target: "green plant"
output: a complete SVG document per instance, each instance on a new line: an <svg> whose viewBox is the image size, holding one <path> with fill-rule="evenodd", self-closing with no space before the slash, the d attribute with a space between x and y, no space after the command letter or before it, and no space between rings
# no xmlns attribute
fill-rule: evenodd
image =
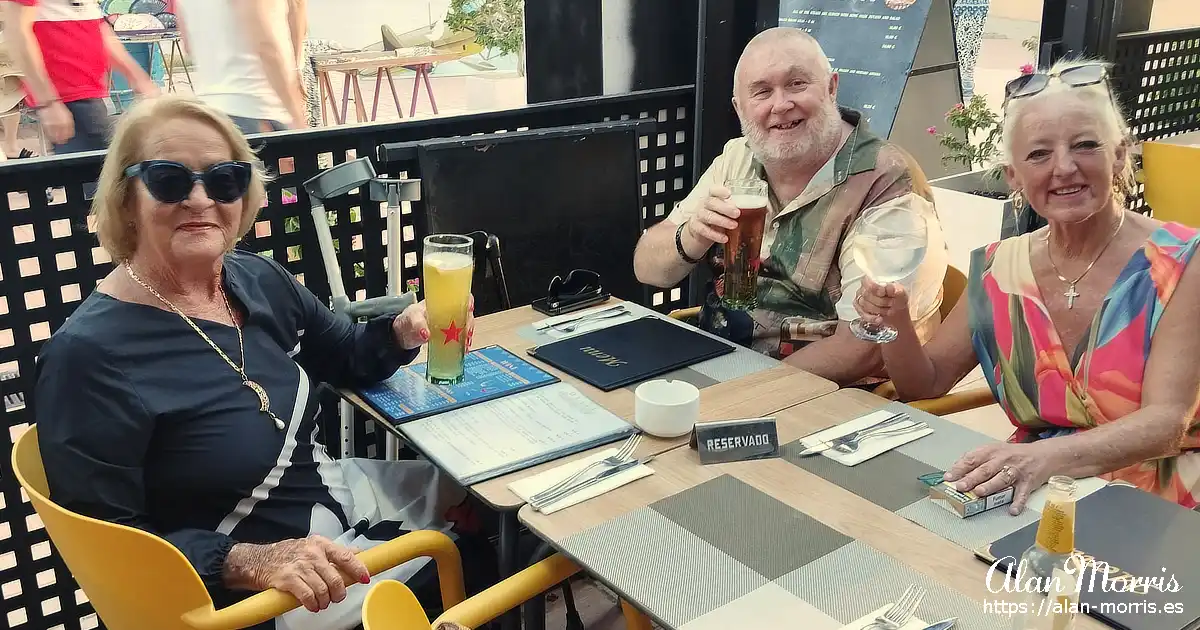
<svg viewBox="0 0 1200 630"><path fill-rule="evenodd" d="M475 33L475 41L486 49L490 49L501 54L518 54L519 68L523 71L524 17L524 0L451 0L445 23L448 28L454 31L471 31Z"/></svg>
<svg viewBox="0 0 1200 630"><path fill-rule="evenodd" d="M958 162L973 170L977 167L983 168L988 166L998 154L998 143L1001 130L1001 119L988 106L986 100L982 95L975 94L966 105L958 104L946 113L945 119L952 127L961 130L963 134L938 133L936 127L929 127L929 133L936 136L945 150L942 158L943 163Z"/></svg>
<svg viewBox="0 0 1200 630"><path fill-rule="evenodd" d="M1036 34L1022 41L1022 46L1030 52L1036 53L1039 45L1039 38Z"/></svg>

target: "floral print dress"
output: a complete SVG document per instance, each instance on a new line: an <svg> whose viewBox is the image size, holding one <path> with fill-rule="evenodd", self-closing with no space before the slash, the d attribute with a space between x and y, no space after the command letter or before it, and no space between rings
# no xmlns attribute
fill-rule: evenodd
<svg viewBox="0 0 1200 630"><path fill-rule="evenodd" d="M973 252L968 290L972 342L990 389L1017 429L1008 441L1029 442L1088 429L1123 418L1140 407L1145 369L1155 329L1185 268L1200 245L1200 231L1171 222L1157 228L1128 262L1099 307L1082 341L1070 353L1064 348L1042 298L1029 259L1031 233L1004 240ZM1200 421L1193 421L1183 445L1185 452L1178 456L1148 460L1100 476L1106 479L1125 481L1188 508L1196 508L1200 497Z"/></svg>

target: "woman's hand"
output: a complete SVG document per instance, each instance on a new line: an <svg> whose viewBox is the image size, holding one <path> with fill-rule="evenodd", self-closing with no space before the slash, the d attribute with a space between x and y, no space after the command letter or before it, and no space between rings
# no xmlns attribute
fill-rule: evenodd
<svg viewBox="0 0 1200 630"><path fill-rule="evenodd" d="M909 310L907 293L902 285L895 283L881 285L864 276L854 301L855 308L866 323L877 325L885 324L898 328L897 323L902 324L911 321Z"/></svg>
<svg viewBox="0 0 1200 630"><path fill-rule="evenodd" d="M431 335L427 319L426 305L424 301L420 301L406 308L393 322L393 332L396 339L402 348L409 350L420 346L428 342ZM466 332L466 346L469 350L473 334L474 326L474 297L469 295L467 320L465 324Z"/></svg>
<svg viewBox="0 0 1200 630"><path fill-rule="evenodd" d="M347 587L338 569L364 584L370 581L368 570L350 549L336 544L323 536L312 536L302 539L291 539L264 545L238 543L230 550L226 562L226 583L233 588L261 591L272 588L293 595L308 611L317 612L345 599Z"/></svg>
<svg viewBox="0 0 1200 630"><path fill-rule="evenodd" d="M945 480L962 492L972 492L980 496L991 495L1010 486L1014 486L1014 496L1009 512L1015 515L1022 512L1030 495L1048 481L1049 477L1055 474L1057 446L1052 443L1053 437L1036 443L1002 443L983 446L968 453L958 460L945 475Z"/></svg>

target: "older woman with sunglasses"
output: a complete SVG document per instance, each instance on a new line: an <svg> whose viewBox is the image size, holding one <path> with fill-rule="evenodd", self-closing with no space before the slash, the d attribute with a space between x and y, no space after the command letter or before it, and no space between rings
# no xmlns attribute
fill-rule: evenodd
<svg viewBox="0 0 1200 630"><path fill-rule="evenodd" d="M172 96L141 103L122 118L102 170L93 209L98 238L117 264L41 349L32 404L52 498L69 510L153 532L174 544L193 565L219 606L271 587L293 594L304 606L264 626L270 628L350 628L357 625L366 586L344 583L337 568L363 582L433 575L432 564L418 559L372 577L353 553L416 529L452 530L448 511L465 500L465 491L424 461L333 460L316 438L320 405L317 385L352 386L376 383L413 360L429 337L423 304L360 324L333 313L279 264L264 256L235 250L233 245L251 229L264 198L264 185L247 142L227 117L194 100Z"/></svg>
<svg viewBox="0 0 1200 630"><path fill-rule="evenodd" d="M905 292L897 285L866 283L855 300L863 317L899 328L899 338L884 347L883 356L902 400L924 399L944 395L977 365L1016 429L1008 441L967 452L944 476L960 489L985 496L1014 486L1013 514L1021 511L1030 495L1052 475L1093 476L1124 481L1186 507L1195 508L1200 497L1200 423L1196 418L1200 385L1200 336L1196 332L1195 313L1200 312L1200 264L1192 263L1200 238L1196 229L1155 220L1127 209L1125 201L1133 183L1125 123L1108 85L1105 65L1075 62L1013 80L1006 91L1001 143L1003 170L1011 189L1047 222L1048 226L974 251L967 293L924 348L908 323Z"/></svg>

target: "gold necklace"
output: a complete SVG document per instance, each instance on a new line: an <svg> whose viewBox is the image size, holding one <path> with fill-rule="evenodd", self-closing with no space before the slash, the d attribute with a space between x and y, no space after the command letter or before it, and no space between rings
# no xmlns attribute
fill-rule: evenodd
<svg viewBox="0 0 1200 630"><path fill-rule="evenodd" d="M218 284L219 290L238 336L242 364L240 367L229 358L224 351L195 324L195 322L143 280L134 272L129 262L125 260L124 267L127 273L140 285L170 308L190 325L242 378L242 384L248 388L256 394L260 403L260 411L269 415L278 430L283 430L285 426L284 422L271 411L269 398L265 389L254 381L249 379L245 370L245 353L242 332L229 301L222 287Z"/></svg>
<svg viewBox="0 0 1200 630"><path fill-rule="evenodd" d="M1053 269L1060 281L1067 284L1069 288L1062 294L1066 297L1068 309L1073 309L1075 298L1080 297L1076 290L1076 286L1082 279L1093 267L1099 259L1115 239L1116 236L1122 228L1125 220L1125 212L1122 212L1118 225L1104 246L1080 275L1073 280L1069 280L1062 275L1054 261L1050 246L1050 233L1047 229L1045 240L1047 244L1047 257Z"/></svg>

